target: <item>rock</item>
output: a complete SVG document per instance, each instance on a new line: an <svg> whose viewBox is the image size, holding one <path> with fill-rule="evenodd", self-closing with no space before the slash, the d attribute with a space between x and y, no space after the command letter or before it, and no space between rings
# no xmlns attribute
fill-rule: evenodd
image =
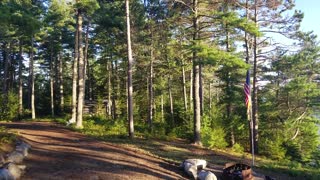
<svg viewBox="0 0 320 180"><path fill-rule="evenodd" d="M206 168L207 163L206 160L200 159L188 159L183 162L186 163L184 162L190 163L197 167L197 170L200 170Z"/></svg>
<svg viewBox="0 0 320 180"><path fill-rule="evenodd" d="M5 163L5 159L3 154L0 153L0 165L3 165Z"/></svg>
<svg viewBox="0 0 320 180"><path fill-rule="evenodd" d="M14 163L9 163L7 166L7 168L9 172L14 179L19 179L22 175L24 171L25 167L24 165L17 165Z"/></svg>
<svg viewBox="0 0 320 180"><path fill-rule="evenodd" d="M24 147L28 149L32 148L31 147L31 145L27 143L22 141L20 144L20 146Z"/></svg>
<svg viewBox="0 0 320 180"><path fill-rule="evenodd" d="M7 168L0 168L0 179L3 180L14 180L14 177L12 176Z"/></svg>
<svg viewBox="0 0 320 180"><path fill-rule="evenodd" d="M25 156L29 155L28 154L28 151L31 147L32 146L24 142L20 142L22 143L18 143L20 144L16 146L16 151L22 152L21 153Z"/></svg>
<svg viewBox="0 0 320 180"><path fill-rule="evenodd" d="M10 153L7 158L7 162L20 163L23 161L24 157L25 156L21 153L23 152L16 151L14 151Z"/></svg>
<svg viewBox="0 0 320 180"><path fill-rule="evenodd" d="M75 123L76 121L75 120L71 118L72 119L68 120L66 126L68 126Z"/></svg>
<svg viewBox="0 0 320 180"><path fill-rule="evenodd" d="M184 164L184 170L187 174L195 179L197 179L197 167L194 165L190 163L186 162L182 164Z"/></svg>
<svg viewBox="0 0 320 180"><path fill-rule="evenodd" d="M204 169L206 167L207 163L205 160L199 159L188 159L184 161L183 161L181 165L180 166L187 174L195 179L197 179L198 174L198 170Z"/></svg>
<svg viewBox="0 0 320 180"><path fill-rule="evenodd" d="M28 148L24 146L17 146L16 149L16 151L21 153L21 155L22 153L25 158L28 154Z"/></svg>
<svg viewBox="0 0 320 180"><path fill-rule="evenodd" d="M201 170L198 174L198 179L203 180L217 180L217 178L214 173L213 173L209 171Z"/></svg>

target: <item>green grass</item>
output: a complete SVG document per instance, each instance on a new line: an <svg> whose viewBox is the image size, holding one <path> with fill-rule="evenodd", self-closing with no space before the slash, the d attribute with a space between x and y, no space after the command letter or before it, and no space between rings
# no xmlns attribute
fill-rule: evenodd
<svg viewBox="0 0 320 180"><path fill-rule="evenodd" d="M263 159L260 167L262 169L267 171L265 172L278 172L286 174L290 176L290 177L294 177L298 179L305 179L316 180L320 179L320 169L318 168L312 167L305 165L303 165L297 162L287 161L280 162L278 161L268 161L268 163L265 162L268 160Z"/></svg>
<svg viewBox="0 0 320 180"><path fill-rule="evenodd" d="M17 138L17 136L15 134L11 133L9 133L7 129L4 127L0 126L0 145L3 144L12 144L16 142Z"/></svg>

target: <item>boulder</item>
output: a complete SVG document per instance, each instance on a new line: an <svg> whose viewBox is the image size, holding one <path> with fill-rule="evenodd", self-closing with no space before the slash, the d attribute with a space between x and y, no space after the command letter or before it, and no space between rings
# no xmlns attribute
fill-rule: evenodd
<svg viewBox="0 0 320 180"><path fill-rule="evenodd" d="M7 168L11 176L15 179L19 179L22 175L26 167L23 165L17 165L14 163L9 163L7 166Z"/></svg>
<svg viewBox="0 0 320 180"><path fill-rule="evenodd" d="M180 167L191 177L195 179L199 178L198 177L198 170L204 169L206 167L207 163L205 160L199 159L188 159L184 161L183 161Z"/></svg>
<svg viewBox="0 0 320 180"><path fill-rule="evenodd" d="M190 163L186 162L184 164L184 170L189 176L195 178L193 179L197 179L197 167L194 165Z"/></svg>
<svg viewBox="0 0 320 180"><path fill-rule="evenodd" d="M19 151L15 151L17 150L14 151L9 154L8 154L7 158L7 162L20 163L23 161L24 157L23 153Z"/></svg>
<svg viewBox="0 0 320 180"><path fill-rule="evenodd" d="M200 170L206 168L207 164L206 160L200 159L188 159L183 162L184 163L189 163L197 167L197 170Z"/></svg>
<svg viewBox="0 0 320 180"><path fill-rule="evenodd" d="M213 173L209 171L201 170L198 174L198 179L203 180L217 180L217 178L214 173Z"/></svg>
<svg viewBox="0 0 320 180"><path fill-rule="evenodd" d="M0 165L3 165L5 162L4 154L0 153Z"/></svg>
<svg viewBox="0 0 320 180"><path fill-rule="evenodd" d="M22 153L25 158L28 154L28 148L24 146L17 146L16 149L16 151L21 153L21 155Z"/></svg>
<svg viewBox="0 0 320 180"><path fill-rule="evenodd" d="M75 120L71 118L72 119L68 120L66 126L68 126L75 123L76 121Z"/></svg>
<svg viewBox="0 0 320 180"><path fill-rule="evenodd" d="M0 168L0 179L3 180L14 180L14 177L12 176L7 168Z"/></svg>

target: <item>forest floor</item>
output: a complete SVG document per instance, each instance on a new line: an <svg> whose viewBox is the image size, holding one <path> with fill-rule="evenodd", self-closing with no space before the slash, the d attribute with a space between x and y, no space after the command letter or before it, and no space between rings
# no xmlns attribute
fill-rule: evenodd
<svg viewBox="0 0 320 180"><path fill-rule="evenodd" d="M48 122L16 122L12 123L0 123L1 126L5 126L17 134L32 146L29 156L23 161L27 167L26 172L22 179L80 179L87 180L110 179L137 179L141 180L164 179L189 179L179 167L179 161L189 158L201 158L208 161L208 168L220 178L223 168L223 164L227 162L251 162L248 160L228 155L222 152L218 153L211 150L197 147L181 141L140 140L134 140L134 143L126 143L129 141L100 141L77 132L72 131L59 124ZM294 179L278 173L270 172L270 175L279 179ZM255 168L255 172L264 173ZM171 155L170 160L167 159Z"/></svg>

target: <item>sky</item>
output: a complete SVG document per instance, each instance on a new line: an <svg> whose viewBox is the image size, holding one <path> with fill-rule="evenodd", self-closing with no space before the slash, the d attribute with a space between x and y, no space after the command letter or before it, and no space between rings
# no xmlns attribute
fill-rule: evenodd
<svg viewBox="0 0 320 180"><path fill-rule="evenodd" d="M301 25L301 30L306 31L314 31L314 33L318 36L318 40L320 40L320 0L296 0L295 2L296 4L295 9L300 10L303 12L304 12L304 18Z"/></svg>

